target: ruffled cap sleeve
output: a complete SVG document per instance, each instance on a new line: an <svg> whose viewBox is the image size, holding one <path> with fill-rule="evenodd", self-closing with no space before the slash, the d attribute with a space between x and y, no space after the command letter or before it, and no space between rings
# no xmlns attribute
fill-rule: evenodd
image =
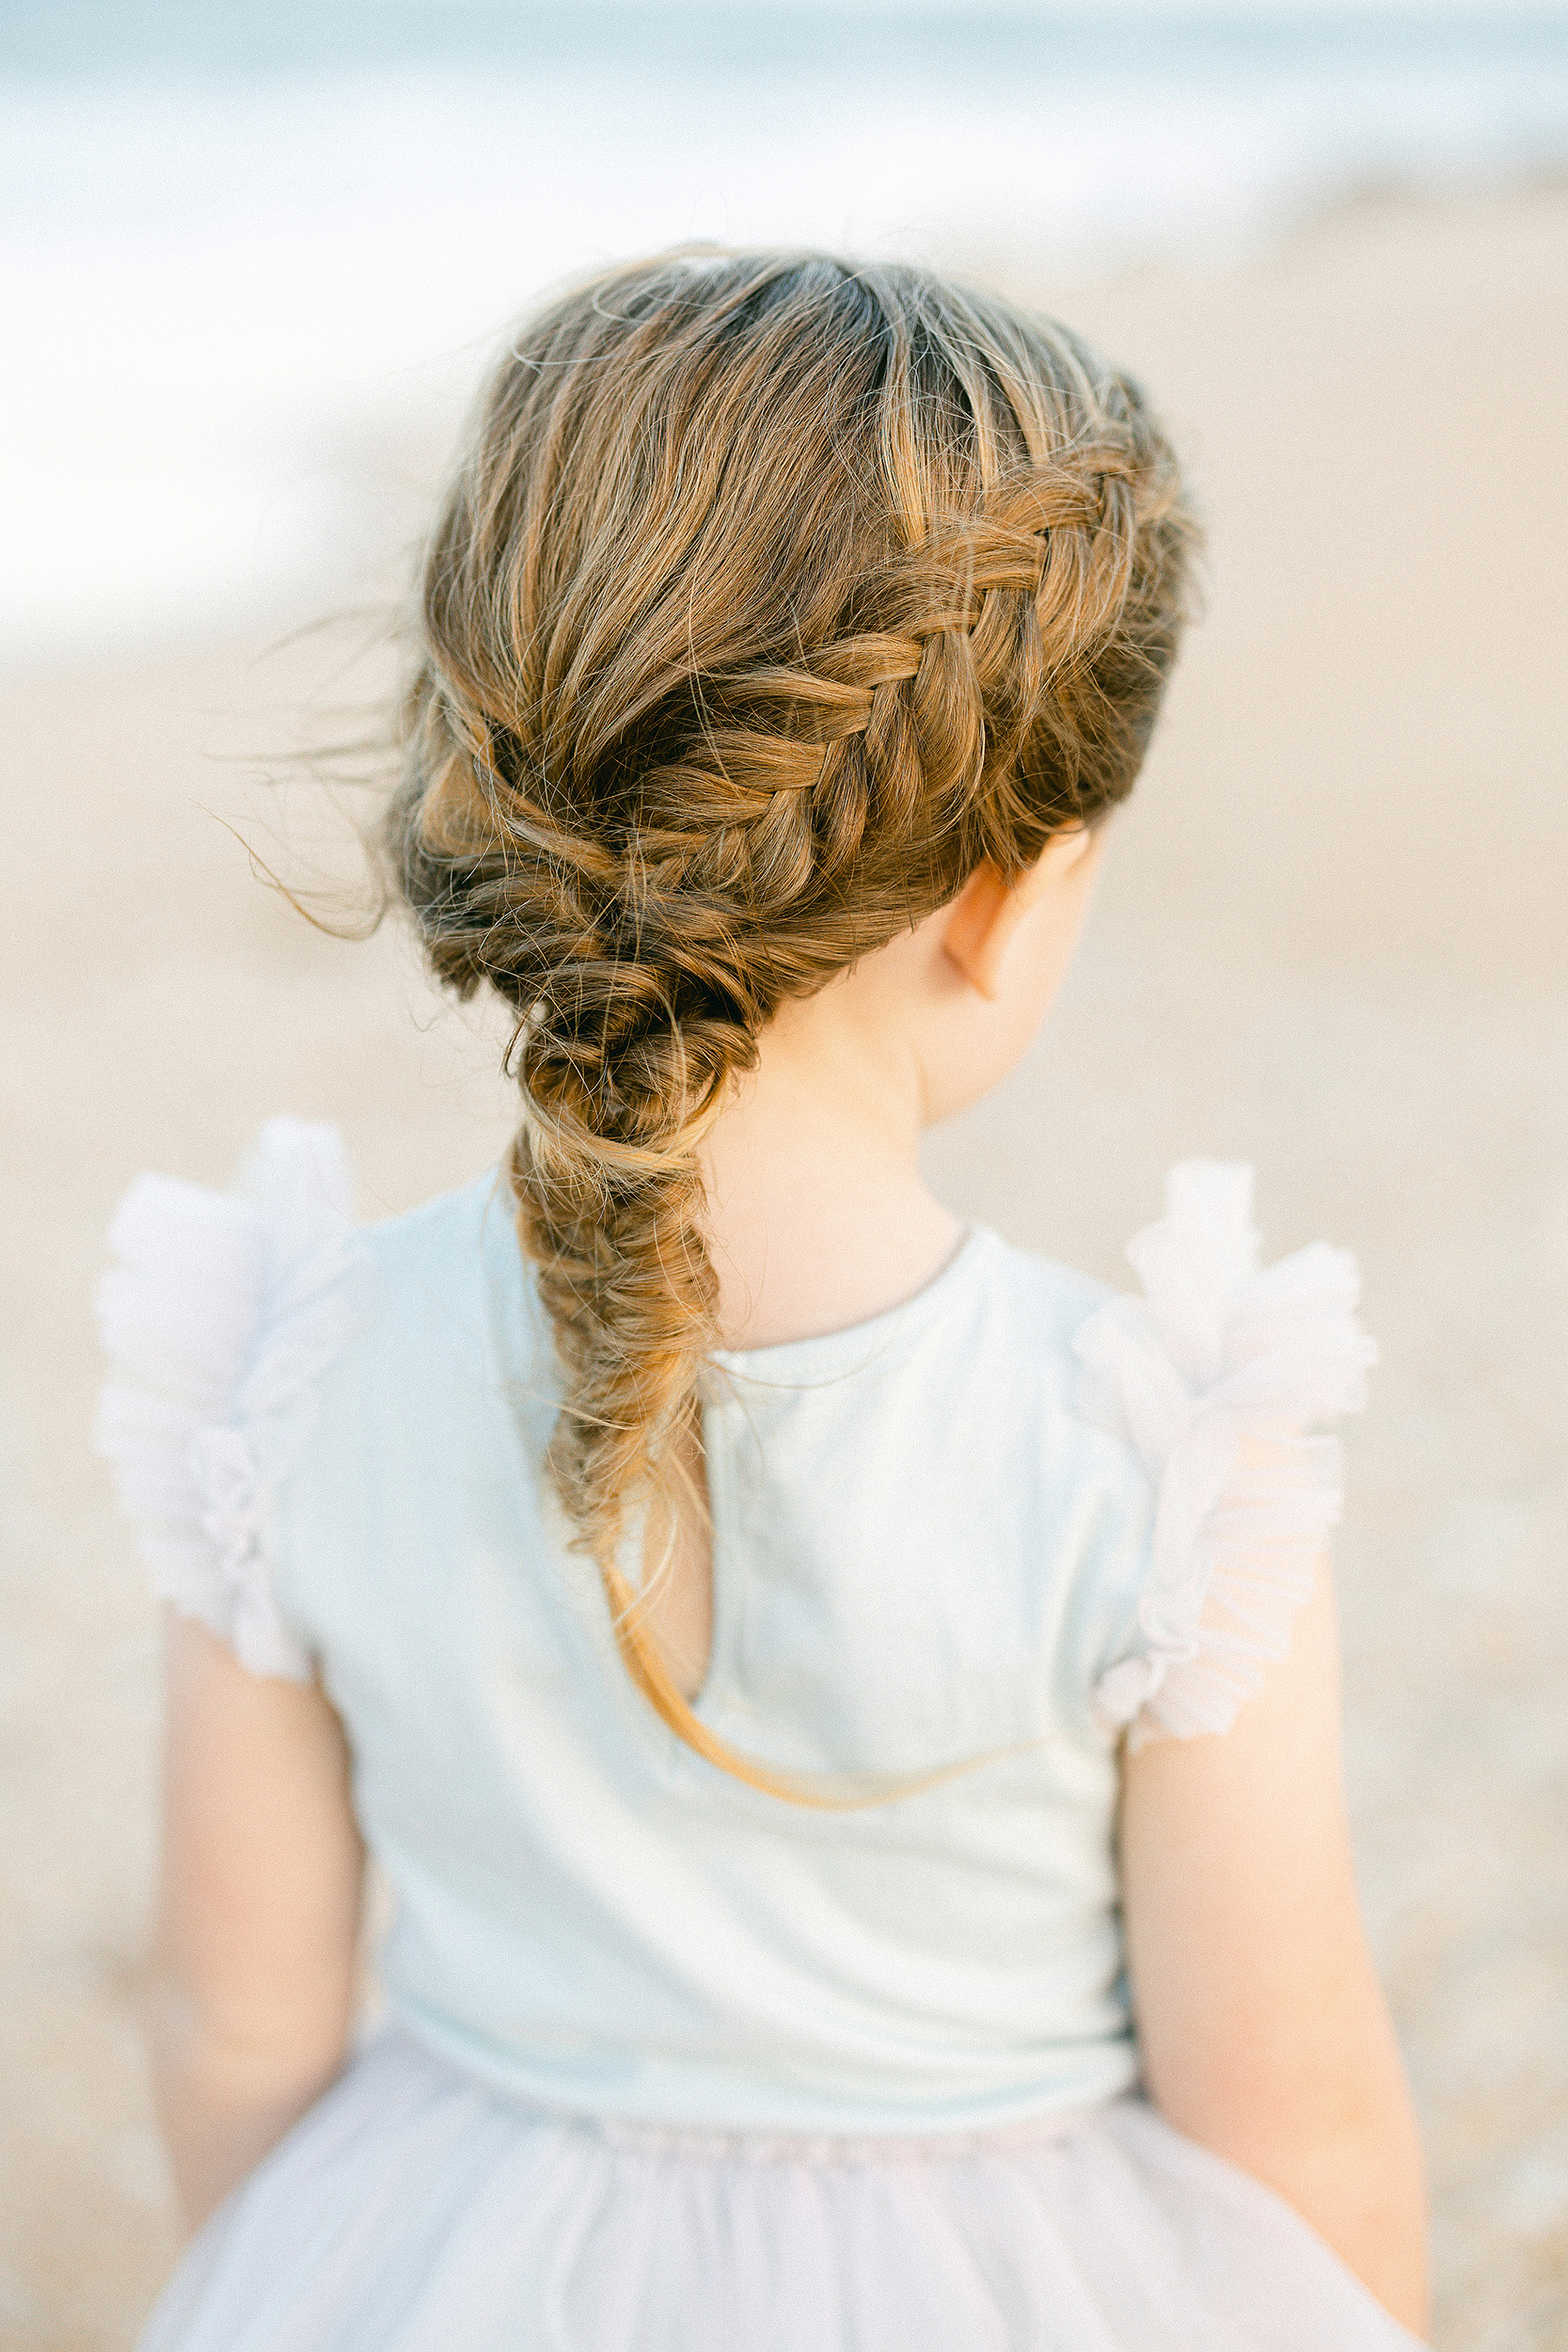
<svg viewBox="0 0 1568 2352"><path fill-rule="evenodd" d="M1131 1644L1106 1665L1096 1685L1096 1710L1108 1731L1130 1726L1130 1743L1227 1729L1242 1704L1260 1688L1264 1664L1286 1654L1293 1614L1313 1591L1313 1565L1341 1506L1338 1446L1308 1431L1363 1405L1375 1347L1355 1323L1360 1279L1353 1257L1319 1243L1260 1271L1249 1168L1189 1161L1168 1177L1165 1218L1138 1235L1127 1251L1145 1295L1117 1299L1096 1312L1076 1336L1085 1415L1133 1447L1156 1489L1155 1516L1148 1571Z"/></svg>
<svg viewBox="0 0 1568 2352"><path fill-rule="evenodd" d="M335 1129L278 1119L262 1128L234 1191L225 1194L157 1174L139 1177L119 1206L108 1237L116 1263L101 1281L96 1300L103 1343L113 1367L95 1421L95 1444L113 1465L120 1504L133 1523L155 1594L217 1634L253 1674L308 1680L311 1664L275 1603L262 1549L270 1496L297 1459L312 1422L312 1385L346 1346L364 1316L363 1270L352 1222L350 1168Z"/></svg>

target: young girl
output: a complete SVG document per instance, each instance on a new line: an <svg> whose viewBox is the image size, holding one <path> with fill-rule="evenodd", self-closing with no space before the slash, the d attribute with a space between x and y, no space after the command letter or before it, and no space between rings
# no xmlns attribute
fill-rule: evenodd
<svg viewBox="0 0 1568 2352"><path fill-rule="evenodd" d="M1420 2163L1397 2054L1360 1931L1340 1793L1333 1607L1324 1546L1338 1505L1331 1442L1305 1433L1362 1397L1354 1265L1322 1247L1259 1272L1244 1169L1190 1163L1131 1254L1146 1296L1124 1300L954 1218L921 1181L919 1132L991 1087L1032 1037L1073 946L1113 808L1133 785L1178 644L1192 531L1170 451L1136 389L1063 330L911 270L752 255L657 261L599 280L531 323L498 366L432 540L389 841L397 879L442 978L508 1003L523 1122L506 1169L363 1232L333 1132L274 1121L231 1196L144 1176L119 1212L103 1318L119 1371L102 1427L167 1611L166 1844L150 2015L158 2101L196 2240L149 2326L145 2352L1238 2352L1408 2346L1423 2313ZM389 2018L352 2042L364 1855L396 1901L379 1965Z"/></svg>

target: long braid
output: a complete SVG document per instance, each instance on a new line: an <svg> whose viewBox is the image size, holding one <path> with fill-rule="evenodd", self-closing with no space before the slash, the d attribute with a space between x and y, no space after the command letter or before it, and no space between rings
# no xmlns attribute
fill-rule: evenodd
<svg viewBox="0 0 1568 2352"><path fill-rule="evenodd" d="M1063 825L1092 819L1132 786L1180 629L1188 524L1171 455L1134 391L1066 337L903 272L748 258L649 263L574 296L542 320L499 369L433 543L426 577L421 660L407 705L407 769L388 823L400 878L438 975L466 993L487 982L512 1005L523 1120L511 1161L521 1234L554 1327L565 1381L550 1465L576 1537L603 1573L627 1668L667 1721L717 1762L786 1796L836 1803L719 1747L676 1692L618 1565L631 1513L668 1483L717 1326L699 1148L775 1012L949 899L983 859L1018 873Z"/></svg>

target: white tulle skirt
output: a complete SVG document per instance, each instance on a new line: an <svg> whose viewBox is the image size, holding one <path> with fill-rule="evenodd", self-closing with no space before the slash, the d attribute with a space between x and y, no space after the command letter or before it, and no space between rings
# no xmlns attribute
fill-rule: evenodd
<svg viewBox="0 0 1568 2352"><path fill-rule="evenodd" d="M1182 2138L1132 2097L1058 2125L939 2142L800 2141L661 2132L543 2118L522 2110L390 2028L372 2039L342 2077L216 2215L188 2252L150 2319L139 2352L1407 2352L1414 2344L1304 2223L1269 2191Z"/></svg>

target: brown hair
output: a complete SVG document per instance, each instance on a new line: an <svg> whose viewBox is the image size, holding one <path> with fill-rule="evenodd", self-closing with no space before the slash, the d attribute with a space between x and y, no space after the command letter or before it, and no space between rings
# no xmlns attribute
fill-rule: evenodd
<svg viewBox="0 0 1568 2352"><path fill-rule="evenodd" d="M605 1576L627 1666L682 1738L769 1787L702 1729L640 1626L617 1562L630 1509L666 1480L715 1331L717 1280L706 1252L699 1145L773 1013L950 900L983 860L1015 875L1060 827L1093 820L1130 790L1144 755L1183 620L1190 529L1170 449L1135 387L1065 330L911 268L768 255L670 256L615 272L562 298L524 327L491 376L427 552L418 670L405 707L405 771L388 820L398 876L437 974L466 996L485 982L511 1004L524 1118L511 1162L521 1232L555 1329L565 1380L550 1465L577 1539Z"/></svg>

